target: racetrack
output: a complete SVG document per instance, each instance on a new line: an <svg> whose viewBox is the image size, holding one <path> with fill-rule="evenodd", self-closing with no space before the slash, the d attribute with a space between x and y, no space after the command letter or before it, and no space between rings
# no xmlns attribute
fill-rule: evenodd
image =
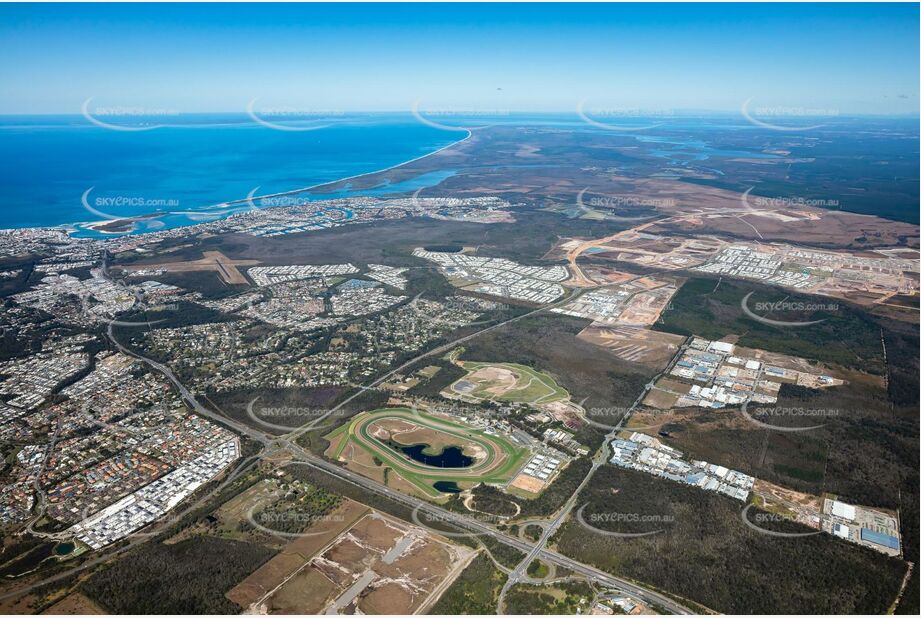
<svg viewBox="0 0 921 618"><path fill-rule="evenodd" d="M331 442L330 452L334 459L348 461L347 445L356 445L428 496L440 498L443 494L432 486L437 481L504 483L518 471L529 453L527 449L516 446L505 438L455 421L406 408L386 408L359 414L348 423L325 437ZM384 434L384 429L396 423L411 429L407 433L422 435L426 432L436 432L440 445L449 444L463 449L466 454L475 454L474 463L462 468L439 468L416 461L384 442L379 436Z"/></svg>
<svg viewBox="0 0 921 618"><path fill-rule="evenodd" d="M457 396L498 401L526 403L530 404L549 403L570 398L568 392L557 384L551 376L526 366L513 363L492 363L465 361L458 364L469 373L449 387L451 394Z"/></svg>

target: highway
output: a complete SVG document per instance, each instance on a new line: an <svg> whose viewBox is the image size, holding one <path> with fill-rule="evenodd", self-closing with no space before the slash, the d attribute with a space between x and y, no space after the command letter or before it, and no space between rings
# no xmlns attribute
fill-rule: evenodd
<svg viewBox="0 0 921 618"><path fill-rule="evenodd" d="M393 376L414 365L425 358L445 353L470 340L483 334L503 327L515 322L566 304L576 299L586 292L622 285L623 281L604 284L596 284L591 287L583 287L573 289L561 299L550 304L539 307L519 315L476 331L422 353L394 368L366 385L358 386L358 390L322 415L310 422L289 432L285 437L293 439L319 425L327 418L349 403L365 391L373 388L385 382ZM640 277L649 275L636 275Z"/></svg>
<svg viewBox="0 0 921 618"><path fill-rule="evenodd" d="M282 450L290 453L296 458L285 465L305 465L402 504L436 516L442 521L450 521L458 528L480 535L487 535L526 554L528 558L513 572L517 581L533 557L569 569L588 578L598 584L618 589L648 604L652 604L677 614L694 613L670 597L636 583L616 577L546 548L546 541L564 520L577 500L578 494L596 468L603 463L606 446L602 450L602 456L594 459L592 471L546 529L539 542L533 543L505 533L481 521L452 512L421 499L397 491L327 460L306 450L295 441L297 437L315 425L318 420L280 437L270 435L210 410L201 404L194 395L175 375L168 366L130 350L115 338L113 324L109 322L106 335L120 352L140 360L163 375L175 386L185 402L197 413L244 435L263 445L262 453L238 466L237 470L214 489L196 502L195 506L200 505L252 464ZM155 532L133 536L126 545L104 553L74 568L22 587L0 598L23 594L40 586L64 579L101 564L113 556L155 537ZM486 328L419 355L368 385L372 387L397 372L428 356L446 351L471 338L571 300L582 293L583 289L574 291L557 303L539 308ZM327 415L340 408L357 395L356 393L331 410ZM194 507L182 511L187 514Z"/></svg>
<svg viewBox="0 0 921 618"><path fill-rule="evenodd" d="M58 418L54 431L45 451L40 468L35 475L33 481L33 488L38 498L36 507L37 512L35 516L24 529L24 532L46 538L56 538L53 534L39 532L34 529L34 525L43 518L47 507L47 497L45 492L41 485L41 478L47 468L48 463L51 458L54 448L59 438L62 425L62 420Z"/></svg>
<svg viewBox="0 0 921 618"><path fill-rule="evenodd" d="M590 579L599 584L619 589L647 603L651 603L677 614L689 614L694 613L670 597L633 582L616 577L551 550L499 531L485 523L447 510L423 500L402 493L380 484L375 481L306 452L296 444L292 444L288 447L301 459L288 464L302 464L346 480L365 489L412 507L436 516L439 521L450 521L456 526L478 534L487 535L526 554L535 553L535 557L558 566L563 566Z"/></svg>
<svg viewBox="0 0 921 618"><path fill-rule="evenodd" d="M658 378L670 371L688 345L686 340L669 363L661 372L651 378L645 385L643 390L630 407L606 435L600 449L594 456L591 468L573 494L552 520L544 525L543 532L539 540L527 554L525 558L511 573L502 589L499 597L497 612L503 615L505 595L512 586L522 580L525 575L528 565L536 558L543 555L546 544L569 515L576 504L579 495L600 466L607 461L609 443L623 427L632 413L645 397ZM675 613L684 613L675 609L669 608ZM667 607L660 602L660 606Z"/></svg>
<svg viewBox="0 0 921 618"><path fill-rule="evenodd" d="M269 434L254 429L244 424L212 411L202 405L188 389L167 366L155 360L137 353L122 345L115 337L113 331L113 324L109 323L107 329L107 336L117 349L124 354L142 361L165 376L176 388L185 402L197 413L241 433L266 446L270 445L273 441L273 437Z"/></svg>
<svg viewBox="0 0 921 618"><path fill-rule="evenodd" d="M317 421L281 437L275 437L214 412L203 406L166 365L132 351L123 345L114 337L113 325L109 324L107 333L111 341L121 352L141 360L164 375L175 386L189 406L198 413L221 424L226 425L260 443L266 447L261 457L266 457L280 450L287 450L297 458L288 464L304 464L401 503L455 522L458 527L481 534L485 534L530 556L513 573L517 581L532 558L537 557L550 563L568 568L606 586L615 587L647 603L651 603L677 614L693 613L669 597L629 581L618 578L545 548L546 541L564 520L576 502L579 492L597 468L604 461L604 457L596 457L591 471L551 524L546 527L540 542L534 544L502 532L482 522L456 514L418 498L404 494L326 460L306 450L295 441L297 437L312 427ZM441 353L475 336L549 308L542 307L436 348ZM369 388L406 366L412 365L427 356L437 352L433 350L418 356L372 383ZM566 300L581 294L585 290L575 290ZM329 412L325 417L349 401L351 396Z"/></svg>

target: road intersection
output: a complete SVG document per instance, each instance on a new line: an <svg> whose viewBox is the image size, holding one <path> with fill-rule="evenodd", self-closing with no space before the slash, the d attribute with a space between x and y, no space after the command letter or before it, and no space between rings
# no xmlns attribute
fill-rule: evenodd
<svg viewBox="0 0 921 618"><path fill-rule="evenodd" d="M589 288L578 288L561 300L487 327L416 356L370 383L332 408L324 415L282 436L276 436L254 428L211 410L200 403L196 397L165 364L140 354L121 344L115 336L113 323L108 324L106 332L109 339L120 352L142 361L168 379L176 388L185 402L197 413L248 437L262 446L261 453L241 463L236 470L192 506L184 510L184 514L205 502L257 461L264 461L280 451L285 451L294 457L283 465L304 465L377 494L427 513L460 529L479 535L485 535L525 553L527 557L510 575L501 596L515 582L519 581L531 560L536 559L567 568L601 585L618 589L644 602L677 614L689 614L693 612L669 596L634 582L617 577L546 548L546 543L564 521L577 501L579 493L594 472L605 460L607 439L595 458L590 472L564 506L545 528L539 541L535 543L513 536L477 519L448 511L427 501L402 493L342 467L306 450L297 443L297 438L310 430L369 388L379 385L393 375L427 357L445 352L477 336L573 300ZM78 566L4 594L0 598L24 594L41 586L65 579L101 564L112 557L155 537L154 533L132 536L128 543L104 553ZM612 431L612 436L625 420L626 415Z"/></svg>

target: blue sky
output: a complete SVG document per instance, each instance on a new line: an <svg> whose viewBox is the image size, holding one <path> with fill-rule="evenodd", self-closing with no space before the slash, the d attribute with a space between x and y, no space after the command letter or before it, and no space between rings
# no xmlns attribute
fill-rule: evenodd
<svg viewBox="0 0 921 618"><path fill-rule="evenodd" d="M917 114L919 83L919 10L917 4L607 5L590 4L422 5L247 5L5 5L0 7L0 113L78 113L82 102L92 96L96 105L130 106L186 112L241 111L257 96L261 107L353 111L405 111L418 101L420 108L515 111L571 111L583 100L587 109L692 110L738 111L743 101L753 97L752 105L831 110L843 114Z"/></svg>

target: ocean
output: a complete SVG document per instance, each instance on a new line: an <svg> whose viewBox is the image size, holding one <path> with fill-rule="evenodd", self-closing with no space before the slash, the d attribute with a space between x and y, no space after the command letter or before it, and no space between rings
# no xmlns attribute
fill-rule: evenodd
<svg viewBox="0 0 921 618"><path fill-rule="evenodd" d="M156 118L131 117L110 122L133 128L166 125L139 131L122 131L95 125L84 116L0 116L0 178L4 191L0 203L0 228L74 226L76 236L100 237L101 233L86 227L87 223L160 212L178 213L138 222L135 232L173 228L221 217L221 203L313 186L389 168L425 155L463 139L467 133L418 120L408 113L351 115L283 125L300 128L323 125L314 131L290 131L266 126L244 114L195 114ZM669 119L649 134L603 130L584 123L575 114L513 115L494 118L476 117L457 124L507 124L549 127L611 136L612 143L639 147L638 156L664 162L665 171L684 182L708 184L741 193L756 185L758 195L833 201L843 210L918 223L918 119L840 118L801 135L758 128L729 115ZM305 200L407 193L436 185L456 172L446 168L395 184L324 194L301 195ZM780 159L778 151L788 151L795 165L754 165L746 161ZM701 173L713 176L701 181Z"/></svg>
<svg viewBox="0 0 921 618"><path fill-rule="evenodd" d="M157 212L180 212L189 214L165 216L157 225L160 229L190 224L211 218L194 216L224 202L307 187L384 169L430 153L466 137L464 132L443 130L424 125L405 115L371 115L338 117L317 131L285 131L263 126L242 116L209 114L167 119L131 119L130 127L162 125L148 130L122 131L96 126L82 116L0 117L0 183L5 191L0 204L0 228L44 227L75 225L79 236L97 236L78 224L105 220L85 206L111 217L128 217ZM312 199L405 192L437 184L452 172L445 172L358 192L341 191Z"/></svg>

